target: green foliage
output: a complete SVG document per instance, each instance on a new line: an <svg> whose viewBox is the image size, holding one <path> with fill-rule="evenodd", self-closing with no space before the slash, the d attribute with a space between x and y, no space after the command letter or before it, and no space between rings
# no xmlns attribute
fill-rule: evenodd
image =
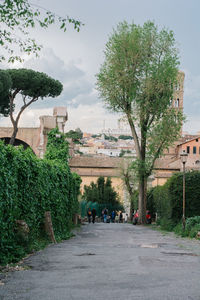
<svg viewBox="0 0 200 300"><path fill-rule="evenodd" d="M117 142L118 140L118 139L112 136L109 136L105 135L105 140L107 140Z"/></svg>
<svg viewBox="0 0 200 300"><path fill-rule="evenodd" d="M67 140L66 139L66 135L63 133L59 132L58 128L54 128L56 129L52 129L48 134L48 140L46 148L45 157L47 159L52 160L56 160L61 161L66 164L67 164L69 157L69 144Z"/></svg>
<svg viewBox="0 0 200 300"><path fill-rule="evenodd" d="M173 230L175 233L184 237L189 237L194 238L196 237L198 232L200 232L200 216L194 216L196 217L187 218L186 223L185 230L183 230L183 226L182 223L177 224Z"/></svg>
<svg viewBox="0 0 200 300"><path fill-rule="evenodd" d="M95 134L90 137L94 138L101 137L101 134Z"/></svg>
<svg viewBox="0 0 200 300"><path fill-rule="evenodd" d="M154 199L153 191L154 193L154 188L153 188L149 190L147 196L147 205L146 207L147 209L150 213L153 219L154 219L156 215L156 210L157 212L156 207L157 209Z"/></svg>
<svg viewBox="0 0 200 300"><path fill-rule="evenodd" d="M7 72L10 76L12 84L9 92L13 94L13 93L17 91L17 93L30 98L33 99L33 98L37 100L39 98L43 99L45 97L55 97L59 95L62 91L63 87L61 83L59 81L52 78L47 75L47 74L29 69L25 69L21 68L23 69L9 69L4 72Z"/></svg>
<svg viewBox="0 0 200 300"><path fill-rule="evenodd" d="M123 157L125 155L126 151L122 149L120 152L119 157Z"/></svg>
<svg viewBox="0 0 200 300"><path fill-rule="evenodd" d="M72 138L72 141L75 143L80 143L81 138L82 140L83 135L82 131L78 128L75 130L70 130L70 131L66 133L66 137L68 138Z"/></svg>
<svg viewBox="0 0 200 300"><path fill-rule="evenodd" d="M181 111L177 111L171 104L171 99L173 99L174 87L177 82L179 61L178 54L173 32L165 29L160 30L153 22L149 21L142 26L125 22L120 23L109 38L104 52L105 59L97 76L97 87L100 95L108 109L112 111L122 113L129 123L134 140L138 164L135 166L138 174L140 196L141 222L145 221L145 210L146 181L153 169L155 161L163 152L166 149L176 141L179 136L181 127L183 122L183 115Z"/></svg>
<svg viewBox="0 0 200 300"><path fill-rule="evenodd" d="M123 150L123 148L120 152L119 157L123 157L126 153L129 154L131 154L131 151L129 150Z"/></svg>
<svg viewBox="0 0 200 300"><path fill-rule="evenodd" d="M168 198L168 188L167 184L166 184L162 186L158 186L150 189L147 194L147 209L150 210L151 214L155 216L156 212L158 217L159 223L160 221L160 219L164 219L164 223L168 222L165 220L170 220L171 218L171 206L170 202Z"/></svg>
<svg viewBox="0 0 200 300"><path fill-rule="evenodd" d="M72 215L77 212L79 187L80 181L71 173L67 163L64 164L59 161L42 160L37 158L30 150L24 150L20 147L16 148L9 145L5 146L1 141L0 146L0 183L1 187L0 192L0 264L5 264L11 262L17 261L34 247L35 241L44 237L44 215L45 211L51 211L52 221L56 238L64 238L69 235L69 230L72 224ZM28 239L22 239L16 232L16 220L24 220L29 227L30 231Z"/></svg>
<svg viewBox="0 0 200 300"><path fill-rule="evenodd" d="M131 140L134 138L132 136L122 135L121 134L118 138L118 139L127 140Z"/></svg>
<svg viewBox="0 0 200 300"><path fill-rule="evenodd" d="M11 79L9 75L5 71L1 70L0 71L0 114L4 114L2 115L7 116L9 113L10 106L9 99L9 91L11 87Z"/></svg>
<svg viewBox="0 0 200 300"><path fill-rule="evenodd" d="M37 43L34 39L30 37L29 32L29 28L33 28L38 26L45 29L54 24L58 24L58 27L65 32L69 23L73 24L75 30L79 31L82 24L80 21L74 19L69 17L59 17L54 13L47 9L38 6L31 3L27 0L4 0L0 5L0 20L2 27L0 30L0 44L3 49L8 55L8 62L14 62L15 60L22 61L22 58L17 54L19 49L19 51L26 54L34 54L37 56L42 46L37 44ZM5 60L6 56L3 53L0 57L0 60ZM15 33L17 32L21 33L18 35Z"/></svg>
<svg viewBox="0 0 200 300"><path fill-rule="evenodd" d="M93 208L96 210L96 215L100 217L101 217L102 212L105 208L108 209L108 214L111 214L112 211L123 211L124 209L123 205L121 203L115 204L117 205L113 205L110 203L102 203L94 202L90 201L88 202L84 200L83 199L80 203L81 211L81 216L83 217L87 216L87 212L90 207L91 211Z"/></svg>
<svg viewBox="0 0 200 300"><path fill-rule="evenodd" d="M190 230L191 230L192 227L197 224L200 224L200 216L197 216L189 218L186 220L186 228Z"/></svg>
<svg viewBox="0 0 200 300"><path fill-rule="evenodd" d="M198 232L200 232L200 224L199 223L195 225L191 228L191 229L189 233L189 237L191 238L195 238L196 237Z"/></svg>
<svg viewBox="0 0 200 300"><path fill-rule="evenodd" d="M120 204L119 197L117 193L113 188L111 179L108 177L105 182L105 179L102 175L97 180L96 184L93 182L88 186L85 185L84 188L83 199L87 201L88 202L93 202L101 204L103 204L103 205L105 209L105 205L110 205L116 209L116 207L120 206Z"/></svg>
<svg viewBox="0 0 200 300"><path fill-rule="evenodd" d="M174 226L179 223L182 218L183 198L183 173L177 173L172 176L163 186L159 186L155 187L148 192L148 201L153 204L154 210L158 213L158 217L160 220L160 222L168 223ZM194 217L196 221L195 217L198 219L196 216L200 215L200 183L200 171L192 171L186 173L186 184L185 188L186 194L185 193L186 201L186 206L185 208L186 218L190 218ZM191 219L186 227L191 223L193 219Z"/></svg>
<svg viewBox="0 0 200 300"><path fill-rule="evenodd" d="M34 102L36 102L39 98L43 99L45 97L54 97L58 96L62 92L63 86L59 81L54 79L50 77L46 74L29 69L9 69L4 72L10 77L11 85L8 92L8 103L10 108L9 113L10 117L13 127L13 132L10 140L10 144L14 145L15 138L17 134L18 128L18 123L22 113L29 106ZM20 95L22 100L23 100L23 104L18 112L14 118L15 102L16 98Z"/></svg>
<svg viewBox="0 0 200 300"><path fill-rule="evenodd" d="M134 211L138 209L138 199L139 195L138 190L133 190L131 197L131 211Z"/></svg>

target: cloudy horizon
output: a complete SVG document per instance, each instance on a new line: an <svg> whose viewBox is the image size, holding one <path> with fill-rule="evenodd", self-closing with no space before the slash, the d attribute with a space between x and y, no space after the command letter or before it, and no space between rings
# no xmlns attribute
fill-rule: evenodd
<svg viewBox="0 0 200 300"><path fill-rule="evenodd" d="M200 130L200 63L198 58L200 47L200 41L198 38L200 27L200 23L198 15L200 8L200 3L196 0L192 0L189 2L185 0L178 0L174 1L170 0L142 0L139 2L135 0L112 0L108 1L86 0L84 2L77 0L59 1L59 6L52 0L33 0L32 3L49 9L62 16L64 11L70 16L80 20L86 25L78 33L69 25L68 29L66 33L62 32L54 26L46 30L37 28L32 31L31 33L39 43L43 44L43 49L40 54L40 58L26 57L23 64L15 64L14 67L22 67L29 68L46 73L50 76L61 81L64 88L62 93L58 98L40 100L34 104L24 112L20 121L20 127L35 127L39 125L39 115L52 115L53 107L58 106L66 106L69 118L65 130L75 129L79 127L82 131L94 133L101 132L105 124L105 128L117 128L117 121L121 115L112 114L105 109L101 100L98 96L95 86L96 79L95 76L98 72L103 59L103 53L108 37L119 22L125 20L129 22L133 21L137 24L142 24L148 20L154 20L159 28L166 27L174 31L176 40L180 51L180 56L181 60L180 69L185 72L184 103L184 110L187 120L184 126L184 131L194 134ZM0 126L9 126L9 119L0 117Z"/></svg>

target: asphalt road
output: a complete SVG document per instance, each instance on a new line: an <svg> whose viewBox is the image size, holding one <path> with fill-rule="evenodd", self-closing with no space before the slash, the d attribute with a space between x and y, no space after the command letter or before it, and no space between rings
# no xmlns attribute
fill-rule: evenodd
<svg viewBox="0 0 200 300"><path fill-rule="evenodd" d="M12 272L4 279L4 285L0 286L0 299L52 300L79 299L83 300L114 299L167 300L183 300L187 299L200 300L200 241L178 238L171 234L163 234L146 226L134 226L130 224L100 224L89 224L82 227L75 237L62 243L50 246L25 260L25 264L31 267L27 270Z"/></svg>

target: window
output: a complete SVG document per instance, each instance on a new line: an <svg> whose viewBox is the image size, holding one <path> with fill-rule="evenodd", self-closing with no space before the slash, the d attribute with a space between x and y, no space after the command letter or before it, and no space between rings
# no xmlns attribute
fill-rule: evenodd
<svg viewBox="0 0 200 300"><path fill-rule="evenodd" d="M200 153L200 146L199 148L199 155Z"/></svg>
<svg viewBox="0 0 200 300"><path fill-rule="evenodd" d="M196 142L198 142L198 138L197 137Z"/></svg>
<svg viewBox="0 0 200 300"><path fill-rule="evenodd" d="M187 154L191 153L190 152L190 146L187 146Z"/></svg>
<svg viewBox="0 0 200 300"><path fill-rule="evenodd" d="M193 154L196 154L196 146L193 146Z"/></svg>
<svg viewBox="0 0 200 300"><path fill-rule="evenodd" d="M178 83L175 84L175 89L176 91L180 90L180 84Z"/></svg>

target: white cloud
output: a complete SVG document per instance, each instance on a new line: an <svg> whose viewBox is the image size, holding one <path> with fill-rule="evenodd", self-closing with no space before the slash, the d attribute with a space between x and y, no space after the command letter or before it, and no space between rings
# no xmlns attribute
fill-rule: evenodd
<svg viewBox="0 0 200 300"><path fill-rule="evenodd" d="M30 68L42 72L44 72L55 79L60 80L63 85L63 91L60 96L55 99L50 98L38 101L31 108L37 108L59 106L77 106L82 103L86 105L92 103L96 103L99 101L97 95L97 94L94 90L93 84L88 77L86 72L80 67L80 60L76 61L70 61L66 63L60 58L56 56L52 49L46 49L41 52L40 58L36 59L32 58L25 62L24 65L25 68Z"/></svg>
<svg viewBox="0 0 200 300"><path fill-rule="evenodd" d="M39 117L42 115L52 115L54 106L66 106L68 111L69 119L66 125L66 131L80 127L83 131L92 132L99 132L103 127L104 122L107 128L115 128L117 123L117 116L108 113L103 107L102 103L99 102L98 96L93 84L87 76L86 72L79 66L80 62L70 61L66 63L54 54L53 50L47 49L41 52L41 57L37 59L31 58L24 63L23 67L33 69L37 71L44 72L50 76L61 81L63 85L63 92L58 98L47 98L43 100L39 100L24 111L20 119L19 126L24 127L39 127ZM11 126L10 118L0 118L0 126ZM17 100L16 110L20 108L21 100Z"/></svg>
<svg viewBox="0 0 200 300"><path fill-rule="evenodd" d="M182 13L184 17L180 18L179 4L173 1L173 12L169 0L159 1L161 0L144 0L138 1L134 0L118 1L111 0L93 1L87 0L78 2L73 0L66 1L62 0L58 3L52 0L33 0L33 3L39 4L54 11L59 15L67 14L81 20L86 24L78 34L70 25L65 33L53 26L48 29L34 28L31 35L40 43L45 46L38 59L28 57L24 67L31 68L41 72L45 72L50 76L61 81L64 87L63 93L58 98L40 100L24 112L20 124L23 126L36 126L39 122L38 117L41 115L52 114L53 106L66 106L69 113L69 120L66 127L68 126L74 129L78 127L88 131L99 131L103 126L104 119L107 128L115 128L118 116L109 114L102 106L101 102L98 100L97 93L94 88L95 79L94 74L98 72L99 67L103 60L103 51L109 35L116 26L117 23L125 19L129 22L134 21L139 24L149 19L153 20L161 27L165 26L175 32L177 42L181 45L182 61L182 69L186 69L184 101L184 111L189 121L184 125L184 129L192 132L200 130L200 73L199 52L200 40L196 38L198 35L199 26L198 9L200 4L197 0L193 6L188 2L181 3ZM8 119L6 118L0 119L0 124L8 124ZM187 18L190 9L190 19ZM10 67L18 67L17 63L16 65Z"/></svg>
<svg viewBox="0 0 200 300"><path fill-rule="evenodd" d="M83 131L94 133L98 133L99 131L100 133L103 128L105 122L105 128L116 128L117 126L117 120L120 116L116 114L112 114L107 112L103 107L101 103L96 103L98 104L88 105L84 105L80 104L77 108L69 107L68 110L69 120L65 126L65 130L67 131L71 129L76 129L78 126Z"/></svg>
<svg viewBox="0 0 200 300"><path fill-rule="evenodd" d="M65 126L65 131L69 131L70 129L74 130L79 127L82 131L86 132L95 133L99 133L103 129L104 123L106 128L117 128L117 121L120 116L116 114L111 114L106 111L100 103L96 103L91 105L85 105L81 104L77 107L71 107L73 106L67 108L68 114L68 120ZM53 115L53 108L38 108L40 109L35 108L33 109L29 108L24 111L21 117L19 124L20 127L39 127L40 123L38 118L43 115ZM10 118L0 118L0 126L11 126Z"/></svg>

